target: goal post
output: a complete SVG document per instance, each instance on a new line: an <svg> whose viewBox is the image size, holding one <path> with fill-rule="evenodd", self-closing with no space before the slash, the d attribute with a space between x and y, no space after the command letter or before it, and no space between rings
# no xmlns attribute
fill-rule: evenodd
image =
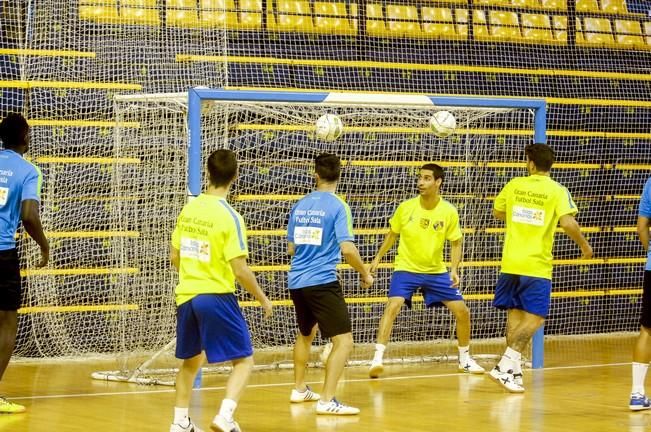
<svg viewBox="0 0 651 432"><path fill-rule="evenodd" d="M423 163L436 162L447 171L442 195L458 208L464 237L463 294L473 315L472 345L474 357L495 359L496 345L503 342L505 313L490 306L497 275L504 229L491 216L492 199L510 178L524 173L524 145L534 142L546 143L546 105L544 100L510 98L458 97L429 95L279 91L251 91L194 88L185 93L125 95L115 96L114 158L138 162L116 166L111 172L111 195L119 199L120 208L115 211L115 228L127 227L140 233L139 238L110 244L116 260L140 271L117 279L116 284L126 300L145 305L136 312L122 315L113 325L121 334L119 370L93 373L93 378L140 383L172 384L173 380L174 313L173 288L177 279L166 258L174 222L189 196L198 196L206 182L204 163L211 151L229 147L237 153L240 172L229 199L247 222L251 267L277 310L271 320L264 320L257 304L247 293L237 292L243 312L250 326L258 368L291 368L291 346L295 337L294 311L287 290L286 222L292 204L313 189L313 157L322 152L336 153L342 160L342 176L338 191L352 208L357 247L367 262L377 251L397 204L417 194L415 176ZM422 296L416 295L411 308L403 310L397 318L385 359L386 364L456 360L455 320L445 308L425 309ZM345 263L338 267L351 316L356 347L349 362L353 365L369 364L392 270L393 250L379 266L375 285L367 291L359 287L358 278ZM321 141L315 134L315 120L327 113L339 115L344 125L344 134L335 141ZM439 110L452 111L458 123L454 133L445 137L435 136L427 121ZM542 367L542 331L533 347L533 366ZM324 346L327 341L317 338L315 346Z"/></svg>
<svg viewBox="0 0 651 432"><path fill-rule="evenodd" d="M430 95L318 92L251 91L216 89L205 89L193 88L188 91L189 152L188 157L188 188L190 195L197 196L201 191L201 175L202 171L201 154L201 106L204 101L222 101L290 103L337 105L367 105L380 104L384 105L438 107L505 109L526 109L534 111L533 130L533 143L547 143L547 105L545 99L529 99L443 96ZM532 368L542 368L544 363L544 327L541 327L534 335L532 343Z"/></svg>

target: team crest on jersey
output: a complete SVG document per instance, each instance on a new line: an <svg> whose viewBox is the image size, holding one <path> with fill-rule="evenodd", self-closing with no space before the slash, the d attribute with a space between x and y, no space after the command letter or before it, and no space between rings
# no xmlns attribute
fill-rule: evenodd
<svg viewBox="0 0 651 432"><path fill-rule="evenodd" d="M428 228L430 224L430 220L425 218L422 218L421 217L419 225L421 227L419 228L426 229Z"/></svg>
<svg viewBox="0 0 651 432"><path fill-rule="evenodd" d="M7 203L8 199L8 188L4 187L0 187L0 205L4 206Z"/></svg>
<svg viewBox="0 0 651 432"><path fill-rule="evenodd" d="M441 220L437 221L435 221L432 226L435 231L437 231L441 230L444 226L444 222Z"/></svg>

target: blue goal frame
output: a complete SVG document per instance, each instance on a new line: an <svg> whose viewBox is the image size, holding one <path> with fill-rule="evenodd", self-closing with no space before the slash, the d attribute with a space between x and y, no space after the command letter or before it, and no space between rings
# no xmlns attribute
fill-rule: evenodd
<svg viewBox="0 0 651 432"><path fill-rule="evenodd" d="M318 92L229 90L219 89L192 88L188 92L188 122L189 132L188 155L188 192L190 196L198 196L202 191L201 136L201 104L203 100L223 101L297 103L308 104L349 104L353 105L368 104L430 106L480 108L506 108L529 109L534 111L534 143L547 143L547 108L545 99L535 99L476 97L463 97L405 94L342 93L332 92ZM542 368L544 363L544 326L533 335L532 348L532 368Z"/></svg>

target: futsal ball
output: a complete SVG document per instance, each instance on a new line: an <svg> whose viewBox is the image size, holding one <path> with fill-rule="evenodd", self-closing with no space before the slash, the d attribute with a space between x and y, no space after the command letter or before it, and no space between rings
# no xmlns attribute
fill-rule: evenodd
<svg viewBox="0 0 651 432"><path fill-rule="evenodd" d="M322 140L327 141L334 141L340 137L343 131L343 124L341 120L337 115L329 114L325 114L318 118L316 122L316 128L315 132L317 137Z"/></svg>
<svg viewBox="0 0 651 432"><path fill-rule="evenodd" d="M439 137L446 137L453 133L456 128L456 119L453 114L448 111L437 111L429 120L429 126L433 133Z"/></svg>

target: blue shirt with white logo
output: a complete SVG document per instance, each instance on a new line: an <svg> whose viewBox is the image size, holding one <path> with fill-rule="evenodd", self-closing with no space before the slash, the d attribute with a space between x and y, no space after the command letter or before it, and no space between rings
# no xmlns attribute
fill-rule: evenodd
<svg viewBox="0 0 651 432"><path fill-rule="evenodd" d="M649 178L646 183L643 190L639 207L639 216L645 217L651 219L651 178ZM645 270L651 271L651 248L649 248Z"/></svg>
<svg viewBox="0 0 651 432"><path fill-rule="evenodd" d="M35 200L40 202L40 192L42 181L42 174L36 166L27 161L19 154L12 150L0 150L0 250L8 250L16 247L15 235L21 218L20 214L22 201L29 200Z"/></svg>
<svg viewBox="0 0 651 432"><path fill-rule="evenodd" d="M337 281L336 266L341 262L340 243L346 241L353 241L352 216L348 205L333 193L316 191L309 194L296 203L290 212L287 240L295 244L295 254L292 259L288 279L288 289L296 289L333 282Z"/></svg>

